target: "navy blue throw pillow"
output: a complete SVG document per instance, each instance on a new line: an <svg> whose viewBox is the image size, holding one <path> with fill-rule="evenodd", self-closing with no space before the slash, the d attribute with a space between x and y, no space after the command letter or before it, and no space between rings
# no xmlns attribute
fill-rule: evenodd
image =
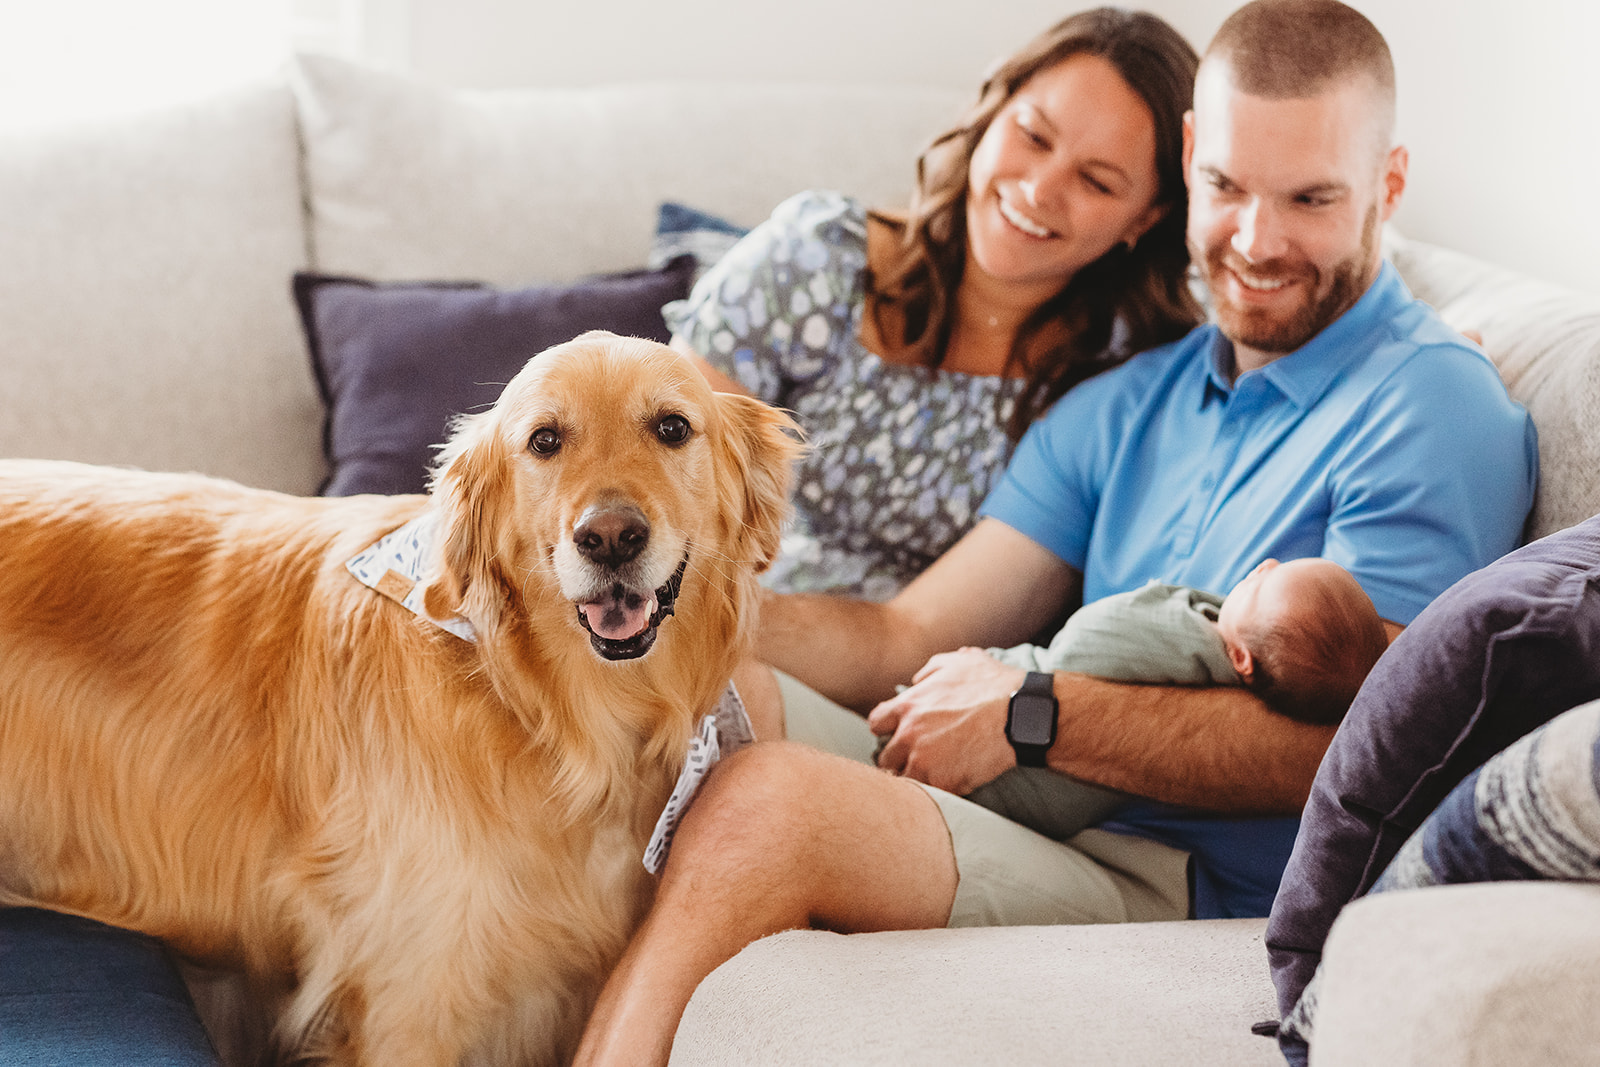
<svg viewBox="0 0 1600 1067"><path fill-rule="evenodd" d="M1344 905L1368 890L1404 842L1460 781L1505 747L1562 712L1600 696L1600 520L1599 516L1519 549L1460 580L1425 609L1380 659L1349 711L1320 766L1269 921L1266 939L1281 1012L1293 1007L1316 968L1330 927Z"/></svg>
<svg viewBox="0 0 1600 1067"><path fill-rule="evenodd" d="M28 908L0 908L0 1065L72 1064L76 1067L215 1067L220 1062L177 971L160 944L149 937L77 917Z"/></svg>
<svg viewBox="0 0 1600 1067"><path fill-rule="evenodd" d="M491 407L510 378L539 352L594 328L664 342L669 338L660 307L687 295L695 262L685 255L657 269L598 276L570 284L507 290L469 283L425 282L379 283L354 278L308 273L295 274L293 287L325 408L324 447L330 473L320 492L327 495L424 493L435 447L444 440L453 417Z"/></svg>
<svg viewBox="0 0 1600 1067"><path fill-rule="evenodd" d="M696 208L670 201L659 204L656 229L646 263L652 267L662 266L681 255L693 256L694 261L694 281L712 266L748 232L746 228L721 217Z"/></svg>

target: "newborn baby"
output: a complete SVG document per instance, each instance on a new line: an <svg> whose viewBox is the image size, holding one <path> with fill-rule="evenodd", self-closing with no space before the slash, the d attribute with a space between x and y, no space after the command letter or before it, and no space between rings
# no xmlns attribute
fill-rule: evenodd
<svg viewBox="0 0 1600 1067"><path fill-rule="evenodd" d="M1268 558L1256 567L1224 598L1208 592L1156 582L1088 604L1076 611L1047 647L1024 645L987 651L1009 665L1040 672L1069 671L1129 682L1195 685L1244 685L1278 713L1309 723L1328 724L1339 722L1372 667L1388 645L1386 630L1371 601L1351 574L1328 559L1307 558L1282 563ZM1060 841L1104 819L1132 798L1043 768L1016 768L971 793L969 799Z"/></svg>
<svg viewBox="0 0 1600 1067"><path fill-rule="evenodd" d="M1253 690L1272 709L1301 721L1325 724L1337 723L1387 644L1386 631L1370 599L1351 575L1336 563L1318 557L1283 562L1264 560L1224 598L1199 590L1153 582L1139 589L1089 603L1072 615L1047 648L1031 645L988 650L996 659L1032 671L1074 671L1117 680L1161 684L1241 684Z"/></svg>

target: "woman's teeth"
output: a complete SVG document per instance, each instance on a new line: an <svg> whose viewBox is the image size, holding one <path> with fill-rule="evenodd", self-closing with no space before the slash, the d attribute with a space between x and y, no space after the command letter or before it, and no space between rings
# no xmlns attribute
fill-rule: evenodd
<svg viewBox="0 0 1600 1067"><path fill-rule="evenodd" d="M1052 231L1038 224L1020 213L1003 199L998 199L999 209L1003 217L1013 226L1025 233L1038 238L1047 238L1053 236Z"/></svg>

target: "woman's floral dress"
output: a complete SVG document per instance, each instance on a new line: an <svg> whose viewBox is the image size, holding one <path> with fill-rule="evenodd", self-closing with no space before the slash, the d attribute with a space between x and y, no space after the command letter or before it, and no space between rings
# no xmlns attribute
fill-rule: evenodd
<svg viewBox="0 0 1600 1067"><path fill-rule="evenodd" d="M1002 427L1022 383L1014 379L949 372L886 362L859 342L866 260L866 207L837 193L807 192L788 199L701 278L687 300L665 306L667 326L701 356L763 400L794 412L810 447L797 472L794 522L765 584L783 591L839 591L871 599L888 599L971 527L979 505L1009 458L1011 445Z"/></svg>

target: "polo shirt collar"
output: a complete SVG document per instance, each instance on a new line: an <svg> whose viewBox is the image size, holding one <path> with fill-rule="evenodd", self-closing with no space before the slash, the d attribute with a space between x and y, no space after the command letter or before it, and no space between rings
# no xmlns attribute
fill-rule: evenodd
<svg viewBox="0 0 1600 1067"><path fill-rule="evenodd" d="M1412 299L1393 265L1385 258L1373 283L1351 308L1300 348L1245 376L1258 375L1302 410L1315 404L1345 370L1364 359L1375 345L1369 334L1391 322ZM1205 394L1208 398L1214 389L1224 399L1231 396L1236 383L1230 382L1227 371L1233 364L1233 344L1213 327Z"/></svg>

